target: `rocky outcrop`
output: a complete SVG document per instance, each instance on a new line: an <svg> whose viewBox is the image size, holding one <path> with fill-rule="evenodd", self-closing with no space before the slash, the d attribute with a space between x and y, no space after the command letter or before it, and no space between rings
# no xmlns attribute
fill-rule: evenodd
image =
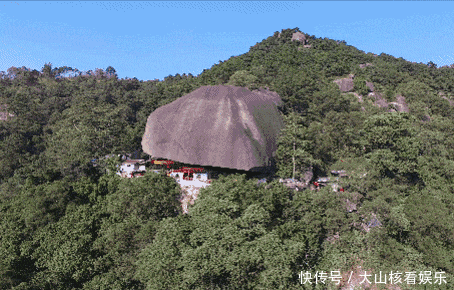
<svg viewBox="0 0 454 290"><path fill-rule="evenodd" d="M351 193L345 194L350 196L346 197L348 196L345 196L342 198L344 203L345 203L345 207L346 211L350 213L357 210L358 207L362 196L361 194L354 192L355 193Z"/></svg>
<svg viewBox="0 0 454 290"><path fill-rule="evenodd" d="M309 184L313 177L314 176L313 171L313 166L309 166L309 167L304 170L303 169L302 180L303 182L306 186L309 185Z"/></svg>
<svg viewBox="0 0 454 290"><path fill-rule="evenodd" d="M270 164L277 146L277 140L284 124L277 107L281 100L278 94L264 89L252 91L242 87L220 85L216 86L203 86L171 103L156 109L148 118L142 142L143 151L154 157L167 159L195 165L228 168L240 170L254 170L266 167Z"/></svg>
<svg viewBox="0 0 454 290"><path fill-rule="evenodd" d="M359 94L355 92L352 92L354 93L350 93L353 94L358 100L358 102L362 103L363 101L363 99L362 95Z"/></svg>
<svg viewBox="0 0 454 290"><path fill-rule="evenodd" d="M447 97L446 96L444 93L445 92L439 92L439 96L440 96L444 99L448 101L451 106L454 106L454 100L452 100Z"/></svg>
<svg viewBox="0 0 454 290"><path fill-rule="evenodd" d="M354 83L353 81L354 75L350 74L349 77L345 78L337 79L333 81L338 85L341 92L349 92L353 91L354 87Z"/></svg>
<svg viewBox="0 0 454 290"><path fill-rule="evenodd" d="M359 64L360 69L361 68L364 68L369 66L373 66L373 64L371 63L367 63L365 64Z"/></svg>
<svg viewBox="0 0 454 290"><path fill-rule="evenodd" d="M338 85L341 92L352 92L354 89L354 82L353 80L355 76L352 74L350 74L347 78L343 78L334 80L334 82ZM374 92L374 86L372 82L366 81L366 85L371 92Z"/></svg>
<svg viewBox="0 0 454 290"><path fill-rule="evenodd" d="M454 106L454 101L447 98L448 97L443 96L442 98L448 101L451 106Z"/></svg>
<svg viewBox="0 0 454 290"><path fill-rule="evenodd" d="M189 186L181 186L181 192L180 201L183 213L186 214L188 213L188 208L189 204L193 205L198 196L200 191L203 187L198 187L191 185Z"/></svg>
<svg viewBox="0 0 454 290"><path fill-rule="evenodd" d="M394 107L389 111L391 112L395 111L400 112L406 112L408 113L410 111L408 106L405 101L405 99L403 96L399 95L396 98L397 101L388 103Z"/></svg>
<svg viewBox="0 0 454 290"><path fill-rule="evenodd" d="M370 82L366 81L366 85L372 93L373 91L374 93L374 86L372 82Z"/></svg>
<svg viewBox="0 0 454 290"><path fill-rule="evenodd" d="M379 107L382 108L388 108L388 103L383 97L381 93L376 92L373 92L368 94L368 96L372 98L374 100L374 104Z"/></svg>
<svg viewBox="0 0 454 290"><path fill-rule="evenodd" d="M374 100L374 104L379 107L382 108L389 108L388 112L408 112L410 111L408 105L405 101L405 98L399 94L396 98L396 102L388 102L384 99L382 93L373 92L368 94L369 98L370 97Z"/></svg>
<svg viewBox="0 0 454 290"><path fill-rule="evenodd" d="M295 41L299 41L303 43L301 44L306 44L307 40L306 35L300 32L295 32L294 34L293 32L292 39L290 40Z"/></svg>
<svg viewBox="0 0 454 290"><path fill-rule="evenodd" d="M389 109L388 112L410 112L408 105L405 101L404 97L400 95L397 95L396 102L388 102L383 98L383 94L374 91L374 86L372 82L366 81L366 85L371 92L366 96L373 100L375 105L381 108ZM353 75L350 75L348 78L338 79L334 81L339 85L339 89L343 92L348 92L354 95L358 100L358 102L363 103L365 97L355 92L351 92L353 89ZM361 110L365 110L363 106ZM453 106L454 105L454 101L452 101Z"/></svg>

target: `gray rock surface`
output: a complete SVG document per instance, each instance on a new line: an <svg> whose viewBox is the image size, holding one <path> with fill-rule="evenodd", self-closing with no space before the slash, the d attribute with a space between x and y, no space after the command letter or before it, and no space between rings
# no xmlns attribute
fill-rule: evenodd
<svg viewBox="0 0 454 290"><path fill-rule="evenodd" d="M338 85L340 90L343 92L348 92L353 91L354 87L353 78L355 76L351 75L350 76L346 78L336 79L334 82Z"/></svg>
<svg viewBox="0 0 454 290"><path fill-rule="evenodd" d="M310 166L309 167L305 169L302 177L302 180L306 186L308 186L313 177L313 168L314 167Z"/></svg>
<svg viewBox="0 0 454 290"><path fill-rule="evenodd" d="M374 86L372 82L370 82L366 81L366 85L369 89L372 93L374 90Z"/></svg>
<svg viewBox="0 0 454 290"><path fill-rule="evenodd" d="M408 105L405 101L405 99L403 96L399 95L396 96L396 102L388 102L384 99L382 94L377 92L372 92L367 95L373 99L374 99L374 104L379 107L382 108L389 108L388 112L408 112L410 111Z"/></svg>
<svg viewBox="0 0 454 290"><path fill-rule="evenodd" d="M364 100L363 101L363 96L355 92L350 92L348 93L342 93L342 95L348 95L350 94L356 98L357 98L358 102L362 103Z"/></svg>
<svg viewBox="0 0 454 290"><path fill-rule="evenodd" d="M306 37L303 33L299 32L294 32L296 33L293 33L292 37L292 41L296 41L295 40L302 42L304 44L306 44Z"/></svg>
<svg viewBox="0 0 454 290"><path fill-rule="evenodd" d="M148 118L142 142L143 151L156 158L164 158L189 164L248 170L267 166L277 147L276 143L281 129L284 125L276 105L281 104L281 99L277 93L262 89L258 91L251 91L242 87L221 85L217 86L203 86L171 103L156 109Z"/></svg>
<svg viewBox="0 0 454 290"><path fill-rule="evenodd" d="M388 108L388 102L383 98L382 94L375 92L372 93L369 93L369 95L367 95L373 99L374 99L374 104L379 107L382 108Z"/></svg>
<svg viewBox="0 0 454 290"><path fill-rule="evenodd" d="M367 63L365 64L360 64L359 66L360 68L364 68L368 66L373 66L373 64L371 63Z"/></svg>
<svg viewBox="0 0 454 290"><path fill-rule="evenodd" d="M447 97L446 96L444 93L445 92L439 92L438 94L444 99L448 101L451 106L454 106L454 100L452 100Z"/></svg>
<svg viewBox="0 0 454 290"><path fill-rule="evenodd" d="M392 104L397 111L398 112L408 112L410 111L408 106L405 101L405 99L403 96L399 95L397 95L396 100L398 101L394 102L390 102L389 104Z"/></svg>

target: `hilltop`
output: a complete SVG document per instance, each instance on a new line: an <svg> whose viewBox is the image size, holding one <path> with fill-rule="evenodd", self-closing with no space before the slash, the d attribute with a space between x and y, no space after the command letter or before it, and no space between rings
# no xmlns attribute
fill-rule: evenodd
<svg viewBox="0 0 454 290"><path fill-rule="evenodd" d="M168 76L162 81L142 81L135 79L118 79L113 67L82 73L70 67L53 68L49 63L40 71L12 67L0 77L0 111L12 117L0 120L0 221L0 289L291 289L301 288L299 274L336 271L344 279L341 286L345 289L352 270L355 282L364 269L374 274L403 271L401 289L412 288L404 280L406 271L416 271L416 285L423 278L442 283L441 274L450 286L454 272L454 146L454 68L412 62L383 53L379 55L364 52L342 41L308 35L297 28L282 30L251 46L249 51L214 65L197 76L187 74ZM201 189L197 200L183 216L178 200L181 191L173 179L149 172L142 178L125 180L115 175L117 161L101 156L137 152L137 158L148 158L141 150L141 142L149 115L156 110L201 87L218 85L244 87L250 90L265 89L277 93L282 99L279 111L285 123L276 146L276 176L313 182L334 172L346 172L348 177L341 180L342 192L327 186L316 190L293 191L276 181L264 185L241 174L222 176L209 187ZM328 279L327 289L337 289L335 283ZM94 167L92 159L100 160Z"/></svg>

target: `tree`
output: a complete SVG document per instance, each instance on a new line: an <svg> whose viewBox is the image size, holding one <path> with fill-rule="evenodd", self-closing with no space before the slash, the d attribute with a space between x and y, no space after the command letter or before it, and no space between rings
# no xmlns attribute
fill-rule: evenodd
<svg viewBox="0 0 454 290"><path fill-rule="evenodd" d="M437 63L436 65L433 61L429 61L427 64L428 67L431 68L437 68Z"/></svg>
<svg viewBox="0 0 454 290"><path fill-rule="evenodd" d="M136 277L150 289L206 289L296 289L299 285L295 275L302 269L315 269L323 230L321 225L322 217L313 210L323 209L312 204L310 194L294 197L294 204L290 201L287 188L276 182L272 183L270 188L257 187L254 181L246 179L244 175L234 175L217 180L210 187L200 192L199 198L186 216L163 220L153 242L144 248L137 263L138 267Z"/></svg>
<svg viewBox="0 0 454 290"><path fill-rule="evenodd" d="M139 252L148 244L152 242L157 231L159 222L165 218L177 217L182 212L178 199L180 192L179 187L171 177L157 175L150 172L139 178L122 180L117 176L112 175L107 178L108 184L103 186L108 193L102 200L100 204L106 217L101 223L97 238L92 245L100 254L98 259L102 261L97 269L103 274L85 286L91 289L95 287L107 287L112 284L122 288L139 287L140 282L134 277L136 269L135 262L137 261Z"/></svg>
<svg viewBox="0 0 454 290"><path fill-rule="evenodd" d="M304 123L304 118L292 111L289 115L285 116L285 127L282 131L278 144L278 148L276 152L276 158L278 170L278 175L284 178L291 176L293 178L297 177L301 178L307 169L318 163L311 155L311 143L307 138L308 133Z"/></svg>
<svg viewBox="0 0 454 290"><path fill-rule="evenodd" d="M365 96L368 94L369 90L369 89L366 85L366 81L364 78L360 77L355 77L353 81L354 83L354 90L361 95Z"/></svg>
<svg viewBox="0 0 454 290"><path fill-rule="evenodd" d="M116 70L111 66L109 66L106 68L106 72L109 77L112 77L117 78Z"/></svg>
<svg viewBox="0 0 454 290"><path fill-rule="evenodd" d="M228 83L226 84L231 85L243 87L247 87L252 89L256 87L257 85L258 78L249 72L245 70L239 70L241 71L236 71L230 78Z"/></svg>
<svg viewBox="0 0 454 290"><path fill-rule="evenodd" d="M420 150L420 144L416 137L416 129L413 124L414 118L408 114L404 113L386 113L369 117L364 123L364 144L367 156L381 173L389 177L394 177L395 175L406 176L414 180L413 182L417 181L417 160Z"/></svg>
<svg viewBox="0 0 454 290"><path fill-rule="evenodd" d="M41 70L42 74L46 77L48 78L52 78L56 75L53 74L52 67L52 63L49 62L49 63L44 64L43 68Z"/></svg>
<svg viewBox="0 0 454 290"><path fill-rule="evenodd" d="M99 226L100 218L100 213L90 205L84 205L78 207L73 211L65 215L59 222L48 225L40 229L40 232L35 236L34 242L36 249L31 253L31 257L36 261L35 264L40 271L36 274L30 286L38 288L58 288L62 289L75 288L81 288L83 284L92 278L96 254L93 250L92 247Z"/></svg>
<svg viewBox="0 0 454 290"><path fill-rule="evenodd" d="M59 181L35 186L29 177L18 193L14 194L7 198L2 191L0 217L1 219L0 228L3 233L0 238L0 287L7 287L5 283L10 282L9 288L13 285L17 284L21 282L34 284L32 281L39 272L43 270L38 264L37 260L38 258L49 263L55 263L50 256L46 256L48 260L42 256L33 256L38 246L38 236L46 236L51 240L57 244L59 236L54 234L50 229L56 229L56 225L64 218L68 208L73 208L84 203L86 200L84 196L80 196L73 191L70 184L63 181Z"/></svg>

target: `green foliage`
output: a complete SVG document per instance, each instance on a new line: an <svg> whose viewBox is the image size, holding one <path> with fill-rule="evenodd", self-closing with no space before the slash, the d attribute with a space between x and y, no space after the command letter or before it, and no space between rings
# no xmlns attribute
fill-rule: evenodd
<svg viewBox="0 0 454 290"><path fill-rule="evenodd" d="M79 206L76 211L68 214L60 221L43 227L34 239L33 246L36 247L31 256L35 261L35 266L40 269L39 273L33 278L31 284L40 288L80 288L82 284L88 280L93 271L95 259L94 254L90 248L96 234L96 230L98 226L99 219L94 210L89 206Z"/></svg>
<svg viewBox="0 0 454 290"><path fill-rule="evenodd" d="M295 196L290 201L287 189L278 183L273 183L271 189L258 188L253 182L245 180L244 176L235 175L217 180L212 186L202 191L196 204L191 208L188 216L175 219L167 219L162 222L154 241L142 251L138 264L137 277L150 289L170 288L175 289L225 289L255 289L259 288L272 289L279 288L292 289L298 287L297 271L304 269L314 269L320 247L320 240L324 235L324 229L327 224L332 223L326 231L338 226L332 221L343 222L342 217L333 212L327 213L326 219L322 219L317 210L322 210L324 202L319 198L313 199L308 193Z"/></svg>
<svg viewBox="0 0 454 290"><path fill-rule="evenodd" d="M308 133L304 123L304 118L300 116L297 113L293 112L283 118L285 119L285 127L282 131L281 136L278 142L278 149L276 152L276 158L278 170L277 175L283 178L295 178L300 179L305 172L314 165L318 164L318 161L313 158L311 154L313 151L312 145L308 137Z"/></svg>
<svg viewBox="0 0 454 290"><path fill-rule="evenodd" d="M139 251L152 241L158 227L158 222L165 218L175 217L182 212L178 200L180 193L173 179L148 172L143 178L123 180L116 185L115 191L105 196L101 203L106 217L102 222L92 247L99 253L103 253L98 259L97 269L103 274L84 286L88 289L100 288L115 284L122 288L135 288L140 286L140 282L134 278L136 269L135 264ZM110 179L119 179L118 176L111 176Z"/></svg>
<svg viewBox="0 0 454 290"><path fill-rule="evenodd" d="M0 239L1 255L0 261L4 263L1 268L5 270L0 273L0 281L8 282L15 284L11 281L29 281L38 271L39 267L36 263L37 258L32 255L34 248L36 248L34 240L41 233L45 233L52 235L52 231L48 231L50 226L57 223L65 217L66 211L70 208L80 208L85 202L84 196L80 196L72 190L71 186L65 182L58 181L51 184L44 184L36 186L29 184L23 187L18 194L7 199L2 195L1 226L3 234ZM0 284L3 287L8 284Z"/></svg>
<svg viewBox="0 0 454 290"><path fill-rule="evenodd" d="M416 173L417 161L420 151L420 144L416 138L416 130L412 124L413 120L410 115L403 113L397 114L383 114L370 117L364 123L364 144L367 156L382 174L390 177L396 174L405 175L411 175Z"/></svg>
<svg viewBox="0 0 454 290"><path fill-rule="evenodd" d="M435 268L445 269L449 274L454 270L454 262L452 258L454 254L454 225L445 217L452 217L454 213L452 205L452 194L446 194L444 191L431 189L414 194L407 199L405 211L410 221L408 243L414 245L417 250L422 253L425 264Z"/></svg>
<svg viewBox="0 0 454 290"><path fill-rule="evenodd" d="M230 85L243 87L247 87L251 89L257 88L257 84L258 78L249 72L245 70L239 70L241 71L236 71L230 78L228 83L226 84Z"/></svg>
<svg viewBox="0 0 454 290"><path fill-rule="evenodd" d="M307 36L307 42L311 47L302 48L298 41L290 41L297 28L282 30L251 47L249 52L218 63L198 76L171 74L162 81L140 81L136 79L119 79L113 67L83 73L69 67L54 67L47 62L40 72L23 67L12 67L0 75L0 102L15 116L0 122L0 266L0 289L300 289L297 274L302 270L316 271L347 270L357 267L379 270L445 271L450 284L454 273L453 257L454 173L454 111L448 100L454 95L454 68L414 63L385 54L378 56L367 54L343 42ZM201 86L227 83L251 88L268 87L279 94L283 101L281 108L285 122L276 153L278 176L291 178L295 164L295 177L300 179L306 170L312 169L315 178L328 175L331 170L346 170L349 177L337 181L346 191L336 193L329 187L293 192L274 181L262 186L239 175L216 179L209 188L201 190L199 197L187 215L182 215L178 200L180 193L177 184L170 178L152 174L134 180L123 180L115 174L119 160L105 155L135 152L139 149L146 121L150 113ZM388 102L394 102L399 95L405 97L410 113L388 113L373 105L365 80L373 82L376 91L385 95ZM351 73L355 75L354 90L364 96L362 104L351 94L342 94L333 80ZM380 223L374 227L369 226L374 219ZM365 62L373 65L360 68Z"/></svg>
<svg viewBox="0 0 454 290"><path fill-rule="evenodd" d="M364 96L367 95L370 90L369 89L366 85L366 80L363 78L359 77L355 77L353 81L354 83L354 90L359 94Z"/></svg>
<svg viewBox="0 0 454 290"><path fill-rule="evenodd" d="M314 93L309 112L311 117L315 121L321 121L332 111L339 113L356 111L359 110L358 102L349 95L340 94L340 92L335 84L331 83L322 85L320 90Z"/></svg>
<svg viewBox="0 0 454 290"><path fill-rule="evenodd" d="M167 217L175 216L180 212L178 198L180 192L174 180L166 177L149 172L141 178L127 179L118 184L115 194L111 194L106 197L107 203L107 210L113 214L117 215L118 219L123 219L131 215L144 219L152 218L158 220Z"/></svg>

